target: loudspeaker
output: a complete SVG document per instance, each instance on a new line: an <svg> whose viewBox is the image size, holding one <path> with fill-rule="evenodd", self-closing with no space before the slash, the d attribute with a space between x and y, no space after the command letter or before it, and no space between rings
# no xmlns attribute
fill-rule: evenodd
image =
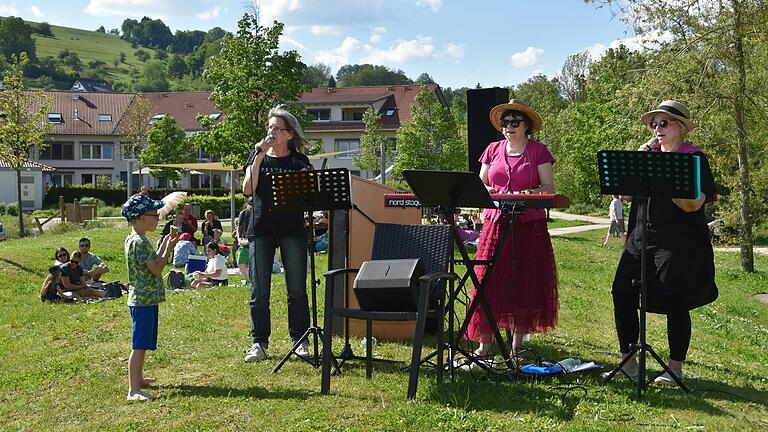
<svg viewBox="0 0 768 432"><path fill-rule="evenodd" d="M371 311L417 311L419 284L418 280L424 273L424 267L420 259L396 259L394 260L375 260L363 262L354 282L353 288L362 310Z"/></svg>
<svg viewBox="0 0 768 432"><path fill-rule="evenodd" d="M503 135L492 126L489 117L489 112L495 106L509 101L509 90L505 88L493 87L494 88L476 89L470 89L466 90L467 100L468 164L469 170L474 172L479 173L481 164L478 160L489 143L503 139Z"/></svg>

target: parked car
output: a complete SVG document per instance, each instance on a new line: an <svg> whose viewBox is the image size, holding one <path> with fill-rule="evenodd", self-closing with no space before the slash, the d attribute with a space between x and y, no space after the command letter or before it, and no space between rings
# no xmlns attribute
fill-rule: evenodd
<svg viewBox="0 0 768 432"><path fill-rule="evenodd" d="M2 223L0 223L0 241L5 240L6 238L6 232L4 228Z"/></svg>

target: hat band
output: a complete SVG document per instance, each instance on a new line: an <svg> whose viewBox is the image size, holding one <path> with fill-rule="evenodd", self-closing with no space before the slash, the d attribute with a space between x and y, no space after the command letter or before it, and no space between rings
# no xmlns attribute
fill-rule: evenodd
<svg viewBox="0 0 768 432"><path fill-rule="evenodd" d="M688 116L686 115L682 112L673 107L665 105L661 105L657 108L668 112L675 115L688 119Z"/></svg>

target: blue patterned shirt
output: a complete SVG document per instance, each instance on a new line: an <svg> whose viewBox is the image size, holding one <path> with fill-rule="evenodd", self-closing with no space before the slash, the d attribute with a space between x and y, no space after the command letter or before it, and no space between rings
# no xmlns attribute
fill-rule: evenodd
<svg viewBox="0 0 768 432"><path fill-rule="evenodd" d="M124 247L128 272L128 278L131 288L129 293L127 302L128 306L153 306L165 301L165 289L163 284L162 277L154 275L149 269L147 262L158 257L154 249L152 243L148 238L132 232L126 238Z"/></svg>

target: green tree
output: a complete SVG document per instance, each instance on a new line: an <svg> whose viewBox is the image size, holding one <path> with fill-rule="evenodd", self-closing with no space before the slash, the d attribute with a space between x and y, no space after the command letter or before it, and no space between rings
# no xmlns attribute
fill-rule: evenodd
<svg viewBox="0 0 768 432"><path fill-rule="evenodd" d="M106 30L104 26L103 25L99 27L96 31L97 32L102 33L106 33Z"/></svg>
<svg viewBox="0 0 768 432"><path fill-rule="evenodd" d="M365 130L360 139L359 151L359 155L354 157L354 163L359 169L369 171L378 176L381 172L381 149L383 144L385 147L385 163L392 164L394 160L394 147L389 143L389 139L381 133L381 114L370 109L363 114L363 121L365 125Z"/></svg>
<svg viewBox="0 0 768 432"><path fill-rule="evenodd" d="M548 124L555 120L560 113L568 104L566 100L561 96L560 90L554 80L550 80L544 75L539 74L530 78L525 82L512 89L511 93L512 97L523 101L539 113L543 120L543 127L536 137L546 144L556 157L557 141L550 139L551 135Z"/></svg>
<svg viewBox="0 0 768 432"><path fill-rule="evenodd" d="M169 78L180 78L184 76L187 72L187 65L184 61L182 57L175 53L168 61L167 69L167 73Z"/></svg>
<svg viewBox="0 0 768 432"><path fill-rule="evenodd" d="M157 60L150 60L143 65L141 77L134 85L134 89L140 92L163 91L167 91L169 88L169 84L166 73L166 68L163 63Z"/></svg>
<svg viewBox="0 0 768 432"><path fill-rule="evenodd" d="M303 93L302 75L306 67L300 60L299 54L292 50L279 52L279 37L282 33L284 25L275 21L272 27L259 26L256 15L245 14L238 24L238 33L234 36L226 36L222 39L221 52L210 59L203 76L215 87L210 98L221 111L226 113L224 120L216 124L205 116L197 117L206 130L195 135L195 142L210 154L224 154L223 163L233 166L242 166L254 144L262 139L266 133L267 114L271 108L279 104L297 100ZM290 106L297 113L303 113L302 107Z"/></svg>
<svg viewBox="0 0 768 432"><path fill-rule="evenodd" d="M395 162L395 174L399 176L404 169L425 169L458 170L462 171L467 169L467 148L466 143L462 142L454 119L449 110L427 86L422 86L411 109L411 118L397 132L397 154Z"/></svg>
<svg viewBox="0 0 768 432"><path fill-rule="evenodd" d="M120 125L120 134L123 138L122 143L123 156L128 165L128 174L133 171L131 167L133 160L140 160L141 154L146 146L148 133L151 127L150 120L153 115L151 106L148 100L141 95L136 95L127 111L126 115ZM129 183L128 196L131 196L131 186ZM133 178L129 174L129 179ZM142 175L138 177L142 180Z"/></svg>
<svg viewBox="0 0 768 432"><path fill-rule="evenodd" d="M437 84L434 80L427 72L420 74L417 78L414 83L417 84L421 85L430 84Z"/></svg>
<svg viewBox="0 0 768 432"><path fill-rule="evenodd" d="M29 61L34 63L36 60L36 47L35 42L31 36L34 32L33 28L26 24L22 18L14 17L0 19L0 51L7 60L11 61L13 55L19 56L23 53L27 53Z"/></svg>
<svg viewBox="0 0 768 432"><path fill-rule="evenodd" d="M50 24L46 22L42 22L38 24L36 32L40 35L43 36L52 37L53 35Z"/></svg>
<svg viewBox="0 0 768 432"><path fill-rule="evenodd" d="M303 82L306 86L310 88L327 87L330 79L333 78L330 67L322 63L318 63L307 67L304 73Z"/></svg>
<svg viewBox="0 0 768 432"><path fill-rule="evenodd" d="M140 158L141 164L145 166L154 164L183 163L193 162L197 159L194 150L190 148L188 141L183 130L178 126L174 117L168 115L153 123L147 136L147 145L141 153ZM163 168L154 170L152 176L176 181L180 180L179 170Z"/></svg>
<svg viewBox="0 0 768 432"><path fill-rule="evenodd" d="M3 78L5 90L0 92L0 125L0 159L16 172L16 184L19 231L21 237L25 233L22 209L21 176L21 168L28 159L28 149L36 147L42 151L46 147L45 140L51 125L43 120L52 107L52 99L42 92L36 93L24 91L23 70L29 61L27 54L23 53L19 56L11 54L11 62Z"/></svg>
<svg viewBox="0 0 768 432"><path fill-rule="evenodd" d="M361 86L396 85L413 84L412 80L406 76L402 70L392 70L384 66L379 65L363 64L361 65L357 64L355 65L345 65L340 68L336 76L336 81L340 87Z"/></svg>
<svg viewBox="0 0 768 432"><path fill-rule="evenodd" d="M150 54L146 51L142 49L139 49L134 52L134 54L140 61L145 62L150 59Z"/></svg>
<svg viewBox="0 0 768 432"><path fill-rule="evenodd" d="M568 56L555 82L563 98L572 102L586 100L586 85L591 59L588 51L581 52Z"/></svg>

